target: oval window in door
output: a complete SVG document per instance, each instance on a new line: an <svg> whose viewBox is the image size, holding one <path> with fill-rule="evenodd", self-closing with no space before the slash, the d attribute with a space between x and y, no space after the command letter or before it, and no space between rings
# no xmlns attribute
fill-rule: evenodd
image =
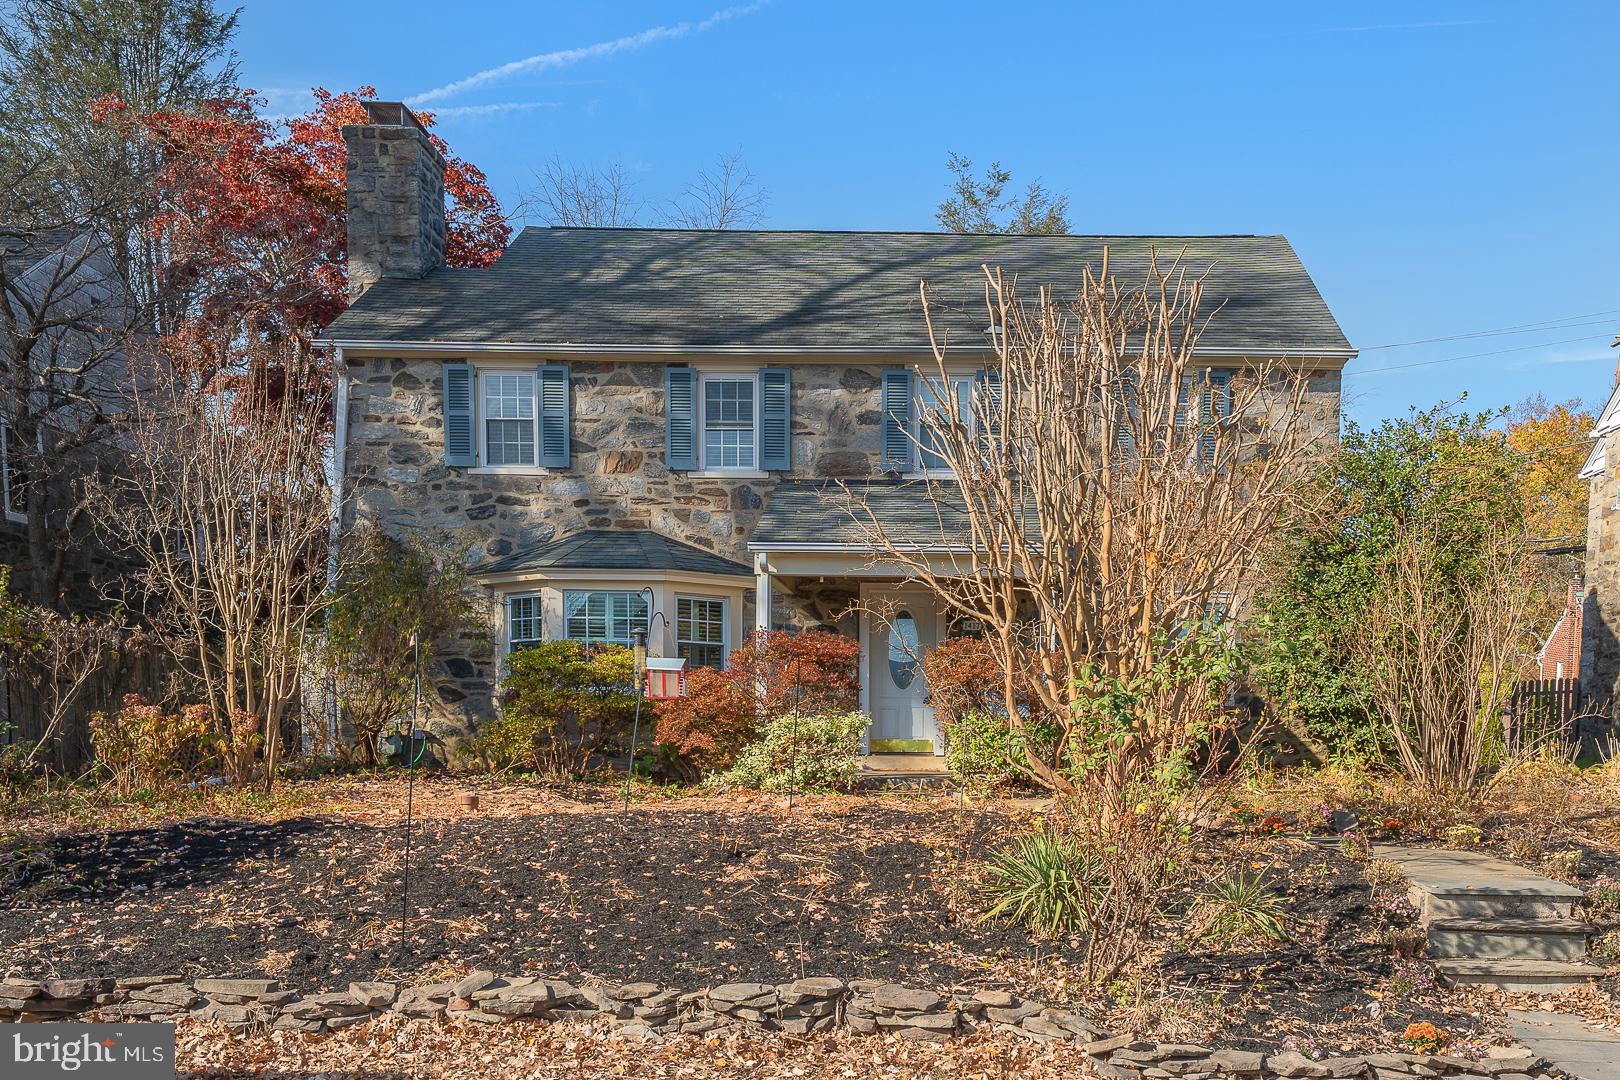
<svg viewBox="0 0 1620 1080"><path fill-rule="evenodd" d="M890 623L887 656L891 676L896 687L902 691L910 687L915 678L919 661L919 636L916 621L908 612L900 611Z"/></svg>

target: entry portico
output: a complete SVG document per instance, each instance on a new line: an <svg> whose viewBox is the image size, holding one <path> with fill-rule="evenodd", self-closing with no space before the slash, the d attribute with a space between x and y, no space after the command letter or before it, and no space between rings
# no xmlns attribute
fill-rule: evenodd
<svg viewBox="0 0 1620 1080"><path fill-rule="evenodd" d="M911 578L905 567L882 555L874 542L874 520L892 542L906 544L947 572L969 552L945 538L960 535L961 508L949 498L949 483L900 478L844 484L786 483L775 489L749 544L755 565L755 629L777 628L778 599L832 584L846 598L860 643L860 705L873 719L864 744L869 753L944 754L944 737L927 702L927 684L921 665L921 655L950 634L949 618L935 596Z"/></svg>

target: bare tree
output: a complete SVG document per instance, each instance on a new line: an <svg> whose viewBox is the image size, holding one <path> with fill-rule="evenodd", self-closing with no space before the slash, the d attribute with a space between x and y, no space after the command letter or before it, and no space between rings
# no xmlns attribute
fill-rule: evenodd
<svg viewBox="0 0 1620 1080"><path fill-rule="evenodd" d="M634 196L634 185L626 176L622 165L615 163L596 169L566 164L554 157L535 176L535 187L520 200L517 217L529 212L537 213L549 225L576 227L631 227L636 225L645 205Z"/></svg>
<svg viewBox="0 0 1620 1080"><path fill-rule="evenodd" d="M300 339L274 346L257 345L235 372L276 372L275 377L213 376L211 360L158 367L136 389L127 456L120 472L93 487L92 505L109 538L133 555L157 626L173 641L177 657L206 691L241 780L251 770L255 747L262 751L266 785L273 783L283 721L296 698L307 630L325 608L324 572L330 508L325 469L330 410L330 385Z"/></svg>
<svg viewBox="0 0 1620 1080"><path fill-rule="evenodd" d="M1099 271L1087 271L1076 294L1064 301L1047 287L1023 298L1000 270L986 267L984 298L994 348L960 357L945 346L942 311L925 285L920 293L933 344L932 359L915 370L927 402L911 439L949 470L949 479L924 479L937 519L924 536L886 521L853 485L841 499L863 526L878 560L931 590L949 614L978 621L1005 675L1003 695L1010 721L1027 729L1028 771L1047 787L1072 794L1082 782L1120 814L1137 781L1190 760L1206 743L1220 719L1219 665L1208 662L1220 639L1214 627L1243 597L1258 549L1283 511L1298 500L1296 480L1317 446L1332 435L1312 424L1305 406L1306 374L1285 363L1257 363L1229 373L1210 371L1197 354L1202 286L1177 260L1164 267L1151 257L1141 280L1127 287L1111 276L1106 251ZM968 403L949 388L960 359L986 369ZM1054 744L1035 736L1034 727L1050 724L1058 731Z"/></svg>
<svg viewBox="0 0 1620 1080"><path fill-rule="evenodd" d="M1534 615L1539 600L1559 584L1555 566L1526 547L1523 535L1498 533L1486 537L1476 563L1464 572L1441 572L1447 539L1437 534L1443 523L1422 520L1403 522L1377 575L1366 611L1351 636L1349 661L1367 673L1367 693L1374 713L1394 747L1402 772L1427 791L1466 795L1477 790L1489 775L1488 757L1516 681L1532 671L1535 655Z"/></svg>
<svg viewBox="0 0 1620 1080"><path fill-rule="evenodd" d="M740 153L719 158L713 170L704 170L677 200L671 203L666 218L671 227L691 229L744 229L757 226L763 221L768 195L760 186L753 173L743 164Z"/></svg>

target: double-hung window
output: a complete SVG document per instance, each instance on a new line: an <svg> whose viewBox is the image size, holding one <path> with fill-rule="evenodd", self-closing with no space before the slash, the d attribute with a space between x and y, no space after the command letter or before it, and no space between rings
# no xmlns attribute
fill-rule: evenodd
<svg viewBox="0 0 1620 1080"><path fill-rule="evenodd" d="M676 633L677 655L687 660L689 668L701 667L722 668L725 662L727 637L726 601L718 598L677 597Z"/></svg>
<svg viewBox="0 0 1620 1080"><path fill-rule="evenodd" d="M508 652L513 652L538 644L542 641L542 623L541 600L538 595L520 595L509 597L507 601L507 640Z"/></svg>
<svg viewBox="0 0 1620 1080"><path fill-rule="evenodd" d="M535 403L535 376L529 372L484 371L480 373L483 413L483 465L492 466L536 466L537 427Z"/></svg>
<svg viewBox="0 0 1620 1080"><path fill-rule="evenodd" d="M647 595L639 592L600 591L566 591L564 595L564 632L568 638L590 644L614 644L631 646L631 631L638 627L644 630L648 627Z"/></svg>
<svg viewBox="0 0 1620 1080"><path fill-rule="evenodd" d="M962 423L970 439L976 431L976 419L973 407L975 378L969 375L945 377L921 377L917 379L916 410L918 468L925 473L947 472L952 466L945 455L946 444L942 436L953 420Z"/></svg>
<svg viewBox="0 0 1620 1080"><path fill-rule="evenodd" d="M746 376L704 375L701 380L702 469L751 471L757 469L757 378L751 374Z"/></svg>

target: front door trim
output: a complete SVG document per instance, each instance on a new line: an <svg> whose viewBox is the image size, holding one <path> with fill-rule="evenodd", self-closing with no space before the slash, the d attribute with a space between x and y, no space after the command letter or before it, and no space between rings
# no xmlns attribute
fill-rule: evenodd
<svg viewBox="0 0 1620 1080"><path fill-rule="evenodd" d="M858 623L858 636L860 648L860 707L873 720L862 735L862 755L872 754L871 731L874 722L872 686L872 647L876 637L873 626L874 617L869 608L870 602L885 597L899 596L903 598L918 597L923 599L934 620L933 643L944 641L946 622L942 607L927 589L914 583L861 581L858 594L862 605ZM943 734L930 707L928 711L932 727L934 756L943 756L945 751Z"/></svg>

